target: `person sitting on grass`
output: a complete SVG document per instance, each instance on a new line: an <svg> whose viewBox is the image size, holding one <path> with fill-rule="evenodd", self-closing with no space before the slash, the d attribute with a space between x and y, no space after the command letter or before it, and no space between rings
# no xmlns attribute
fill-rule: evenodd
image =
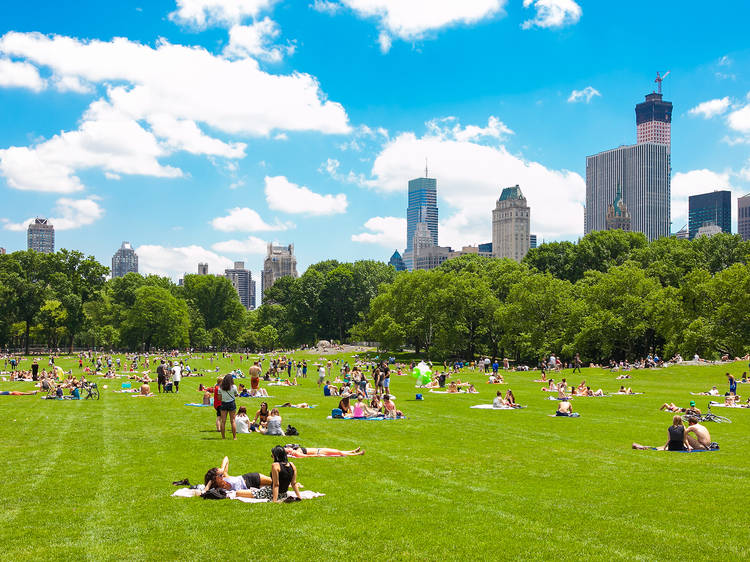
<svg viewBox="0 0 750 562"><path fill-rule="evenodd" d="M478 392L472 383L468 383L468 385L466 388L466 392L469 393L478 393Z"/></svg>
<svg viewBox="0 0 750 562"><path fill-rule="evenodd" d="M584 396L591 397L600 397L604 396L604 393L602 389L598 389L597 391L592 391L589 385L588 387L587 385Z"/></svg>
<svg viewBox="0 0 750 562"><path fill-rule="evenodd" d="M580 415L573 412L572 408L572 404L566 399L559 402L557 410L554 416L565 417L577 417Z"/></svg>
<svg viewBox="0 0 750 562"><path fill-rule="evenodd" d="M259 432L266 435L284 436L285 434L282 428L282 419L279 412L278 408L273 408L270 412L268 419L267 426L264 428L259 428Z"/></svg>
<svg viewBox="0 0 750 562"><path fill-rule="evenodd" d="M252 396L247 388L244 384L240 384L238 388L239 393L239 397L243 397L245 398L250 397Z"/></svg>
<svg viewBox="0 0 750 562"><path fill-rule="evenodd" d="M263 432L267 426L268 418L270 414L267 402L263 401L261 404L259 409L256 413L252 424L259 432L262 428Z"/></svg>
<svg viewBox="0 0 750 562"><path fill-rule="evenodd" d="M504 379L501 373L497 372L493 372L489 377L487 383L490 384L502 384L504 383Z"/></svg>
<svg viewBox="0 0 750 562"><path fill-rule="evenodd" d="M498 390L496 394L496 396L493 400L492 407L495 408L504 408L506 407L506 403L502 396L502 391Z"/></svg>
<svg viewBox="0 0 750 562"><path fill-rule="evenodd" d="M352 418L361 418L365 417L364 410L364 404L363 399L361 396L357 398L357 401L354 405L352 411Z"/></svg>
<svg viewBox="0 0 750 562"><path fill-rule="evenodd" d="M688 440L688 436L684 426L682 417L679 415L674 415L672 425L668 427L668 439L665 445L660 447L650 447L641 445L637 443L632 444L632 449L643 450L658 450L681 451L690 451L692 447Z"/></svg>
<svg viewBox="0 0 750 562"><path fill-rule="evenodd" d="M397 409L396 408L395 404L391 401L390 396L387 394L383 396L383 404L384 416L388 418L399 418L404 417L403 412Z"/></svg>
<svg viewBox="0 0 750 562"><path fill-rule="evenodd" d="M621 385L620 389L617 392L617 394L634 394L632 390L633 389L629 387L627 388L623 386L625 385Z"/></svg>
<svg viewBox="0 0 750 562"><path fill-rule="evenodd" d="M338 407L341 411L344 417L351 417L352 411L350 404L349 396L344 396L340 401Z"/></svg>
<svg viewBox="0 0 750 562"><path fill-rule="evenodd" d="M149 384L145 383L143 383L140 387L139 391L139 395L142 396L152 396L152 393L151 393Z"/></svg>
<svg viewBox="0 0 750 562"><path fill-rule="evenodd" d="M542 391L551 392L557 392L557 386L555 383L554 379L550 378L548 381L548 385L546 387L542 387L541 389Z"/></svg>
<svg viewBox="0 0 750 562"><path fill-rule="evenodd" d="M506 406L513 408L516 408L520 406L515 402L515 398L514 394L510 388L506 392L504 400Z"/></svg>
<svg viewBox="0 0 750 562"><path fill-rule="evenodd" d="M698 422L698 418L694 416L688 416L688 427L685 433L690 447L697 450L703 450L718 449L718 444L711 441L710 433L707 428Z"/></svg>
<svg viewBox="0 0 750 562"><path fill-rule="evenodd" d="M248 416L247 411L245 406L239 406L235 421L237 429L237 433L250 433L250 421Z"/></svg>
<svg viewBox="0 0 750 562"><path fill-rule="evenodd" d="M330 448L306 448L296 444L289 444L284 447L288 456L295 458L318 457L332 457L355 456L359 456L364 454L364 451L359 447L353 450L346 451Z"/></svg>
<svg viewBox="0 0 750 562"><path fill-rule="evenodd" d="M568 398L567 391L568 387L567 382L565 378L562 378L560 382L557 387L558 394L558 398L562 400L566 399Z"/></svg>
<svg viewBox="0 0 750 562"><path fill-rule="evenodd" d="M456 381L452 381L449 385L447 391L445 392L450 393L458 393L459 391L458 385L457 385Z"/></svg>

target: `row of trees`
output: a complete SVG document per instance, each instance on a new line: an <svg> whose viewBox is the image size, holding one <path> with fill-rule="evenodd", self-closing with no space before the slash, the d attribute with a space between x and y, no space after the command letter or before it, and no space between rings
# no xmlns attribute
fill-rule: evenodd
<svg viewBox="0 0 750 562"><path fill-rule="evenodd" d="M439 269L400 275L372 301L369 313L353 330L356 336L377 341L387 350L408 346L437 357L473 357L478 354L510 357L520 362L535 363L539 358L552 352L571 359L576 352L589 361L645 357L648 353L714 356L718 354L743 355L750 349L750 242L743 242L739 236L723 235L693 241L664 238L649 244L643 234L611 231L590 233L576 244L567 242L547 244L530 251L520 265L512 261L468 256L448 260Z"/></svg>
<svg viewBox="0 0 750 562"><path fill-rule="evenodd" d="M738 236L722 235L690 241L665 238L649 243L642 234L614 231L591 233L577 242L548 243L530 251L521 264L509 260L465 256L447 261L438 270L396 273L389 265L373 261L346 263L330 260L313 265L299 278L282 278L265 292L263 307L246 312L230 282L223 277L187 275L181 287L166 278L133 274L107 281L107 269L91 257L63 250L51 255L29 251L0 256L0 346L97 347L127 349L178 348L267 350L313 343L321 339L378 341L385 351L411 347L434 358L469 357L486 354L530 363L552 352L571 358L577 351L586 361L641 357L649 353L711 356L717 354L742 355L748 351L750 332L750 245Z"/></svg>

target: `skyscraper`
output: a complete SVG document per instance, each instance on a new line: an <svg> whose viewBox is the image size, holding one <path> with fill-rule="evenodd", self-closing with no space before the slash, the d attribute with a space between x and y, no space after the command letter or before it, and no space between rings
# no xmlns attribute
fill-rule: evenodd
<svg viewBox="0 0 750 562"><path fill-rule="evenodd" d="M750 194L738 198L738 232L742 237L746 241L750 240Z"/></svg>
<svg viewBox="0 0 750 562"><path fill-rule="evenodd" d="M199 263L198 266L198 275L208 275L208 264L206 263Z"/></svg>
<svg viewBox="0 0 750 562"><path fill-rule="evenodd" d="M688 206L689 205L688 221L689 227L689 237L691 240L695 238L700 228L709 223L718 226L722 232L731 233L731 192L727 190L722 190L696 195L689 196Z"/></svg>
<svg viewBox="0 0 750 562"><path fill-rule="evenodd" d="M530 234L529 239L530 237L530 249L537 248L537 235L535 234Z"/></svg>
<svg viewBox="0 0 750 562"><path fill-rule="evenodd" d="M530 244L530 208L518 185L503 189L492 213L492 244L493 252L496 257L506 257L520 262L529 250Z"/></svg>
<svg viewBox="0 0 750 562"><path fill-rule="evenodd" d="M618 183L616 195L614 201L608 205L605 220L606 230L616 230L631 231L631 216L624 201L623 202L621 189Z"/></svg>
<svg viewBox="0 0 750 562"><path fill-rule="evenodd" d="M138 257L129 242L124 241L119 249L115 253L112 258L112 270L111 272L112 278L122 277L130 272L138 273Z"/></svg>
<svg viewBox="0 0 750 562"><path fill-rule="evenodd" d="M436 179L427 177L427 170L425 170L425 177L413 179L408 182L407 232L406 247L403 258L408 269L412 269L412 253L414 236L418 222L425 222L429 232L434 246L438 246L438 211L437 202Z"/></svg>
<svg viewBox="0 0 750 562"><path fill-rule="evenodd" d="M244 262L240 261L235 261L233 269L225 269L224 275L230 281L237 292L241 303L248 310L254 308L254 290L251 273L245 266Z"/></svg>
<svg viewBox="0 0 750 562"><path fill-rule="evenodd" d="M606 229L606 207L616 199L618 184L621 188L622 200L626 203L631 216L631 231L644 233L650 241L670 234L670 177L671 173L670 154L666 144L648 143L624 146L586 157L586 182L585 233Z"/></svg>
<svg viewBox="0 0 750 562"><path fill-rule="evenodd" d="M47 253L54 253L55 241L54 226L45 218L36 218L33 223L29 224L27 235L27 248L38 252Z"/></svg>
<svg viewBox="0 0 750 562"><path fill-rule="evenodd" d="M671 124L672 110L673 106L671 102L663 101L661 92L653 92L645 96L645 101L636 105L637 141L638 144L649 143L654 143L666 145L669 151L671 147Z"/></svg>
<svg viewBox="0 0 750 562"><path fill-rule="evenodd" d="M396 271L404 271L406 268L404 262L400 253L396 250L391 257L388 264L394 267Z"/></svg>
<svg viewBox="0 0 750 562"><path fill-rule="evenodd" d="M296 268L297 261L294 255L294 245L290 244L287 246L276 246L269 243L267 247L267 255L264 261L264 267L262 277L262 292L264 292L276 282L280 277L290 276L297 278L298 274Z"/></svg>
<svg viewBox="0 0 750 562"><path fill-rule="evenodd" d="M6 253L6 249L2 247L0 247L0 255L5 255Z"/></svg>

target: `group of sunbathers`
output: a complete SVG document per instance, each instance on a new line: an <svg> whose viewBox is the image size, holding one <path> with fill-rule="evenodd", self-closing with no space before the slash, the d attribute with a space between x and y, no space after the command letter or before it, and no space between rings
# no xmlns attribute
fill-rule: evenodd
<svg viewBox="0 0 750 562"><path fill-rule="evenodd" d="M664 446L656 447L651 447L633 443L631 448L639 450L656 450L685 451L689 452L693 450L715 450L719 448L718 444L711 441L710 433L706 427L700 424L697 416L693 415L687 415L688 426L686 429L683 422L683 417L679 415L674 415L672 424L668 429L668 439Z"/></svg>
<svg viewBox="0 0 750 562"><path fill-rule="evenodd" d="M368 404L360 395L354 404L350 404L350 397L345 397L340 400L338 407L341 411L344 418L365 418L374 417L399 418L404 417L403 411L398 410L388 394L384 394L381 402L379 395L374 395Z"/></svg>
<svg viewBox="0 0 750 562"><path fill-rule="evenodd" d="M497 408L501 409L506 408L518 408L521 406L516 403L514 394L511 389L507 389L504 398L502 395L502 391L497 391L496 397L493 400L493 408Z"/></svg>

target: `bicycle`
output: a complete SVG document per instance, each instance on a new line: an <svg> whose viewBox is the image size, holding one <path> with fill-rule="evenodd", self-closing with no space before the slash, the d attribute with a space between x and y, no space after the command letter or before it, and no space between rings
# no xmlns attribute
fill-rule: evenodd
<svg viewBox="0 0 750 562"><path fill-rule="evenodd" d="M711 412L710 403L708 406L708 412L700 417L699 421L702 422L730 423L732 423L730 419L726 417L715 414Z"/></svg>
<svg viewBox="0 0 750 562"><path fill-rule="evenodd" d="M87 395L81 397L81 399L91 399L100 400L100 394L97 383L85 381L81 388L81 395L85 391Z"/></svg>

